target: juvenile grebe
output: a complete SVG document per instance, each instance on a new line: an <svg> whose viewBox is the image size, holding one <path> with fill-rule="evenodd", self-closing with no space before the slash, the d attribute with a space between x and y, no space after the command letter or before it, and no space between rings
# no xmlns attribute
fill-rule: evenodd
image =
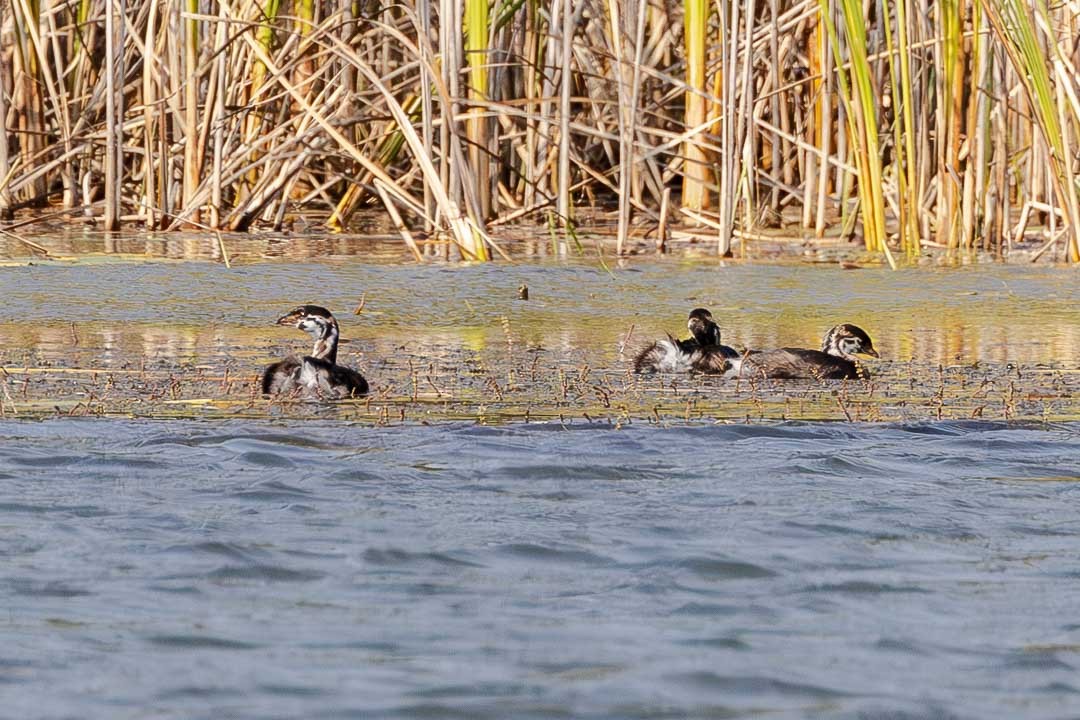
<svg viewBox="0 0 1080 720"><path fill-rule="evenodd" d="M635 360L634 367L635 372L697 372L711 374L723 374L737 371L741 356L738 351L720 343L720 330L709 311L698 307L689 314L687 326L692 338L679 340L668 334L667 338L656 341L639 353Z"/></svg>
<svg viewBox="0 0 1080 720"><path fill-rule="evenodd" d="M305 305L296 308L276 321L278 325L290 325L309 333L315 342L311 355L301 356L292 355L267 367L262 374L261 386L263 394L298 393L306 397L331 398L345 398L362 396L368 392L368 382L354 370L336 364L339 333L337 322L330 312L321 306Z"/></svg>
<svg viewBox="0 0 1080 720"><path fill-rule="evenodd" d="M742 373L744 377L760 376L779 379L854 379L868 376L865 370L857 361L856 354L861 353L877 358L879 355L867 333L855 325L843 324L831 328L824 337L821 350L790 348L762 351L750 351L742 362Z"/></svg>

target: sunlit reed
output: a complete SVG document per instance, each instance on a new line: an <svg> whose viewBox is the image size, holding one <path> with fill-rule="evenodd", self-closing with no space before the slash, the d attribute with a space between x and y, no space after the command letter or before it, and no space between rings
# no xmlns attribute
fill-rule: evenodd
<svg viewBox="0 0 1080 720"><path fill-rule="evenodd" d="M280 228L298 216L343 232L359 209L386 210L406 243L420 231L447 238L462 258L482 260L498 254L491 229L512 222L555 225L574 233L576 208L614 228L620 251L654 230L661 220L697 226L696 237L713 235L724 254L762 234L861 237L866 250L892 264L894 251L912 258L925 246L1006 253L1022 240L1037 240L1038 252L1080 261L1080 80L1074 50L1080 29L1077 5L1013 0L860 3L856 0L742 0L733 3L569 0L417 0L391 5L301 0L128 2L124 0L10 0L0 21L0 115L7 124L0 142L0 215L55 204L79 222L89 217L109 228L137 222L149 228Z"/></svg>

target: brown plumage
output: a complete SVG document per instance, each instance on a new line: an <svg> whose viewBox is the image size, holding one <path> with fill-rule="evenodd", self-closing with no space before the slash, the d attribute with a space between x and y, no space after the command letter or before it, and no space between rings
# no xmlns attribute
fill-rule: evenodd
<svg viewBox="0 0 1080 720"><path fill-rule="evenodd" d="M634 371L638 373L667 372L696 372L710 374L731 373L736 369L734 363L740 356L737 350L720 344L720 331L709 310L698 308L689 313L687 326L692 338L679 340L668 334L666 338L652 343L641 351L635 358Z"/></svg>
<svg viewBox="0 0 1080 720"><path fill-rule="evenodd" d="M742 362L741 373L743 377L762 377L778 379L852 379L868 377L867 370L857 362L856 354L861 353L875 357L879 356L868 334L859 327L849 324L842 324L831 329L824 337L821 350L794 348L782 348L774 350L748 352Z"/></svg>
<svg viewBox="0 0 1080 720"><path fill-rule="evenodd" d="M336 364L339 331L336 320L328 310L318 306L307 305L298 307L277 320L277 324L293 326L310 334L315 341L311 355L303 356L293 355L266 367L261 377L261 389L264 394L294 393L307 398L336 399L362 396L368 392L368 384L364 377L354 370Z"/></svg>

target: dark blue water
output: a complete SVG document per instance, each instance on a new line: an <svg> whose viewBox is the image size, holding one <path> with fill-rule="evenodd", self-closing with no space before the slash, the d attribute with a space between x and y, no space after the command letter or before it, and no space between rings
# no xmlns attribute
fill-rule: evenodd
<svg viewBox="0 0 1080 720"><path fill-rule="evenodd" d="M1064 718L1080 716L1080 425L1022 426L995 424L696 426L667 428L561 425L353 427L349 425L51 420L0 424L0 718Z"/></svg>

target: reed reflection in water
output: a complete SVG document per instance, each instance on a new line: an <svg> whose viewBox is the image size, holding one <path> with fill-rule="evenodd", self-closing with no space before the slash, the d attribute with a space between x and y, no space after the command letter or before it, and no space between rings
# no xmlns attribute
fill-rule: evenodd
<svg viewBox="0 0 1080 720"><path fill-rule="evenodd" d="M317 302L334 310L342 325L342 362L365 372L380 399L413 398L426 392L443 399L458 385L470 388L470 402L515 402L511 415L540 406L557 413L564 403L581 413L614 412L622 399L647 414L656 403L666 407L687 402L672 388L702 385L689 378L634 379L626 372L636 349L667 331L684 336L686 312L696 306L711 307L727 343L737 348L818 347L823 333L837 322L854 322L869 331L884 360L870 366L878 390L905 403L917 385L925 405L942 368L960 367L958 393L990 381L997 393L987 407L1012 408L1012 392L1035 398L1052 391L1056 411L1072 417L1064 403L1068 390L1052 374L1075 375L1080 354L1080 314L1071 291L1076 274L1070 269L1011 266L949 271L845 271L835 268L769 265L704 266L642 259L610 273L586 262L540 261L516 266L382 263L345 258L301 264L265 263L229 268L213 263L44 263L30 267L0 267L7 313L0 323L0 362L9 369L68 368L88 370L146 369L182 380L196 367L202 375L250 380L270 360L309 349L306 337L273 323L282 312L301 302ZM209 386L197 389L167 388L172 398L219 398L222 391ZM517 299L522 281L531 287L530 301ZM41 403L51 398L48 385L36 385ZM965 401L962 412L975 413L984 405ZM779 387L771 396L782 404L788 391ZM602 378L619 389L590 387ZM572 383L581 384L581 397L573 398ZM837 401L818 398L838 413ZM34 396L24 384L19 389L31 402ZM364 297L362 315L350 314ZM82 392L100 395L100 388L83 387ZM728 392L722 384L704 394Z"/></svg>
<svg viewBox="0 0 1080 720"><path fill-rule="evenodd" d="M304 339L286 330L235 325L190 326L149 324L11 323L0 323L0 359L6 365L39 363L61 367L116 367L137 365L141 362L222 365L237 360L257 364L288 352L303 352L307 347ZM871 331L884 363L917 361L926 364L1018 363L1023 364L1051 363L1080 357L1080 330L1076 327L1044 327L1036 321L1005 325L966 322L960 319L927 318L941 321L939 325L914 327L909 324L875 325ZM508 335L502 326L483 328L379 327L369 323L352 325L349 318L342 350L345 357L391 357L398 353L439 355L476 352L484 361L498 363L506 358ZM631 323L599 332L586 317L579 326L553 327L544 323L511 322L510 341L524 348L541 347L555 355L566 353L568 365L584 362L597 369L619 369L629 362L634 350L655 335L636 323L621 355ZM741 318L727 323L723 339L739 348L818 347L821 337L786 322L767 329ZM676 321L664 325L674 333L679 329Z"/></svg>

